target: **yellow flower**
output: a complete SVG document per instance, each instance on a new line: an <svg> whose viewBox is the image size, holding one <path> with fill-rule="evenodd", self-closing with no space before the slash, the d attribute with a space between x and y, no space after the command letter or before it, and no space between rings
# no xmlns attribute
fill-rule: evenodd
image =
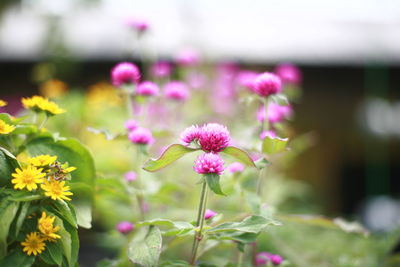
<svg viewBox="0 0 400 267"><path fill-rule="evenodd" d="M44 239L36 232L33 232L29 234L28 233L24 242L21 242L21 245L24 247L23 250L25 252L29 255L33 254L32 253L36 256L37 254L41 254L44 251L45 247Z"/></svg>
<svg viewBox="0 0 400 267"><path fill-rule="evenodd" d="M38 155L40 156L33 157L28 159L28 162L34 166L36 167L40 167L49 165L53 163L57 160L57 156L43 155Z"/></svg>
<svg viewBox="0 0 400 267"><path fill-rule="evenodd" d="M37 189L37 184L43 182L43 178L45 175L45 173L40 172L44 169L41 168L39 169L33 166L29 166L27 167L22 169L18 168L15 169L16 173L11 174L15 178L10 181L14 184L14 189L22 189L26 187L28 191L32 191L33 189Z"/></svg>
<svg viewBox="0 0 400 267"><path fill-rule="evenodd" d="M58 200L56 199L63 200L61 199L68 200L72 200L66 196L70 196L74 194L71 192L69 192L70 188L69 186L65 186L65 181L59 181L51 179L50 181L44 181L44 182L41 186L41 188L45 191L45 195L49 197L54 200Z"/></svg>
<svg viewBox="0 0 400 267"><path fill-rule="evenodd" d="M5 101L0 99L0 107L3 107L7 105L8 103Z"/></svg>
<svg viewBox="0 0 400 267"><path fill-rule="evenodd" d="M0 134L7 134L13 131L16 128L13 126L8 124L2 120L0 120Z"/></svg>
<svg viewBox="0 0 400 267"><path fill-rule="evenodd" d="M63 82L59 80L55 79L52 79L47 81L42 84L41 85L39 89L40 93L45 96L50 98L54 98L62 96L68 89L66 84Z"/></svg>
<svg viewBox="0 0 400 267"><path fill-rule="evenodd" d="M62 237L55 233L61 228L58 226L53 227L54 219L55 221L55 216L46 216L46 212L42 212L42 215L38 222L38 228L43 235L44 235L44 239L50 241L55 241L55 239L60 238Z"/></svg>
<svg viewBox="0 0 400 267"><path fill-rule="evenodd" d="M66 111L60 108L59 108L57 104L51 101L50 101L46 98L39 96L34 96L30 98L22 98L22 102L23 106L27 109L31 109L35 111L44 111L49 115L55 115L60 114L65 112Z"/></svg>
<svg viewBox="0 0 400 267"><path fill-rule="evenodd" d="M75 168L77 167L69 167L65 169L62 169L62 172L66 174L71 172L77 169Z"/></svg>

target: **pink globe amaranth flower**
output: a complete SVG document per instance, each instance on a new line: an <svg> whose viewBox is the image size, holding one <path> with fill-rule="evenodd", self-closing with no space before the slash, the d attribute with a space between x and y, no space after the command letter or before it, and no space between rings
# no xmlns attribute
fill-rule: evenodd
<svg viewBox="0 0 400 267"><path fill-rule="evenodd" d="M241 172L244 171L245 168L243 164L239 162L235 162L231 164L227 167L227 170L231 173Z"/></svg>
<svg viewBox="0 0 400 267"><path fill-rule="evenodd" d="M120 233L127 234L133 230L134 229L134 225L130 222L126 221L121 221L123 222L118 223L116 227L116 228Z"/></svg>
<svg viewBox="0 0 400 267"><path fill-rule="evenodd" d="M280 78L276 75L272 73L266 72L263 73L258 75L253 81L253 85L252 85L254 92L261 96L266 97L270 95L279 93L282 89L282 84Z"/></svg>
<svg viewBox="0 0 400 267"><path fill-rule="evenodd" d="M283 83L284 84L288 84L299 85L302 81L302 74L300 70L297 66L294 65L289 63L284 63L286 64L281 64L277 66L274 72L280 77Z"/></svg>
<svg viewBox="0 0 400 267"><path fill-rule="evenodd" d="M257 112L257 116L256 116L258 121L260 122L264 122L266 117L266 113L265 106L263 105L261 105Z"/></svg>
<svg viewBox="0 0 400 267"><path fill-rule="evenodd" d="M127 182L131 182L136 180L137 179L137 175L136 172L132 171L130 171L126 173L125 172L124 177Z"/></svg>
<svg viewBox="0 0 400 267"><path fill-rule="evenodd" d="M268 263L269 259L269 257L271 254L267 252L260 252L258 253L257 253L255 261L256 266L260 266L265 265Z"/></svg>
<svg viewBox="0 0 400 267"><path fill-rule="evenodd" d="M275 131L273 130L268 130L261 132L259 137L260 137L261 140L265 139L267 136L271 138L277 138L277 135Z"/></svg>
<svg viewBox="0 0 400 267"><path fill-rule="evenodd" d="M272 263L272 264L276 266L281 264L283 260L282 256L276 254L272 254L269 258Z"/></svg>
<svg viewBox="0 0 400 267"><path fill-rule="evenodd" d="M194 169L197 173L202 174L207 174L214 173L220 175L221 175L224 170L224 162L221 157L217 154L213 153L206 153L201 155L197 158L195 162Z"/></svg>
<svg viewBox="0 0 400 267"><path fill-rule="evenodd" d="M137 121L135 120L131 119L126 121L125 120L124 126L127 130L131 131L134 130L139 126Z"/></svg>
<svg viewBox="0 0 400 267"><path fill-rule="evenodd" d="M136 30L140 33L142 33L146 31L149 27L149 23L146 21L142 19L134 18L130 18L126 20L125 23L127 26Z"/></svg>
<svg viewBox="0 0 400 267"><path fill-rule="evenodd" d="M124 84L138 83L140 79L141 75L139 69L135 64L127 62L122 62L113 67L113 68L111 72L111 78L113 85L119 87L123 85Z"/></svg>
<svg viewBox="0 0 400 267"><path fill-rule="evenodd" d="M159 89L158 85L153 82L149 81L144 81L137 86L136 92L138 95L147 96L154 96L159 94Z"/></svg>
<svg viewBox="0 0 400 267"><path fill-rule="evenodd" d="M230 135L228 129L224 126L217 123L208 123L201 128L199 142L202 149L207 152L216 152L214 153L220 152L228 146L230 142Z"/></svg>
<svg viewBox="0 0 400 267"><path fill-rule="evenodd" d="M190 94L188 88L186 84L180 81L171 81L164 86L164 93L167 98L174 100L180 101L184 101L188 99Z"/></svg>
<svg viewBox="0 0 400 267"><path fill-rule="evenodd" d="M187 128L182 132L180 137L182 142L186 145L188 145L193 142L198 140L200 137L200 133L201 129L196 125L193 125Z"/></svg>
<svg viewBox="0 0 400 267"><path fill-rule="evenodd" d="M270 103L268 106L268 110L267 112L268 116L268 120L270 123L274 123L281 122L285 119L291 116L292 112L292 110L291 106L287 106L281 105L274 103Z"/></svg>
<svg viewBox="0 0 400 267"><path fill-rule="evenodd" d="M215 211L208 209L206 209L204 216L205 219L207 220L212 218L218 214L218 213L215 212Z"/></svg>
<svg viewBox="0 0 400 267"><path fill-rule="evenodd" d="M135 130L131 131L128 135L129 140L133 143L138 144L150 144L154 142L154 139L150 130L147 129L142 127L137 127Z"/></svg>
<svg viewBox="0 0 400 267"><path fill-rule="evenodd" d="M153 76L162 78L163 77L167 77L171 74L172 70L172 66L169 62L165 61L159 61L154 64L153 64L151 68L151 72Z"/></svg>
<svg viewBox="0 0 400 267"><path fill-rule="evenodd" d="M239 85L248 89L252 92L255 92L253 88L253 84L255 79L259 74L257 72L244 70L242 71L240 71L237 76L236 81Z"/></svg>
<svg viewBox="0 0 400 267"><path fill-rule="evenodd" d="M181 51L180 51L177 56L176 59L177 64L184 66L192 66L197 65L200 61L200 56L195 50L191 49L185 49Z"/></svg>

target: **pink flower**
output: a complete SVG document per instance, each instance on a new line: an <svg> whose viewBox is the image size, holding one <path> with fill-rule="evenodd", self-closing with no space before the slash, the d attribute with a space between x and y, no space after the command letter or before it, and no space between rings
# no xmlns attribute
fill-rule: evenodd
<svg viewBox="0 0 400 267"><path fill-rule="evenodd" d="M176 62L180 65L187 66L192 66L196 65L200 62L200 58L199 54L195 51L191 49L187 49L183 50L178 54L176 58Z"/></svg>
<svg viewBox="0 0 400 267"><path fill-rule="evenodd" d="M231 173L241 172L244 171L245 168L243 164L239 162L235 162L231 164L227 167L227 170Z"/></svg>
<svg viewBox="0 0 400 267"><path fill-rule="evenodd" d="M260 74L254 79L253 84L253 90L259 95L264 97L268 97L269 95L276 94L280 92L281 92L282 86L280 78L276 75L272 73L267 72L263 72L265 73Z"/></svg>
<svg viewBox="0 0 400 267"><path fill-rule="evenodd" d="M146 31L149 27L149 23L147 21L135 18L130 18L126 20L126 25L136 30L140 33L142 33Z"/></svg>
<svg viewBox="0 0 400 267"><path fill-rule="evenodd" d="M112 69L111 73L111 77L113 85L119 87L124 84L135 83L135 84L139 82L141 76L140 73L139 68L135 65L131 63L127 62L123 62L118 64Z"/></svg>
<svg viewBox="0 0 400 267"><path fill-rule="evenodd" d="M150 81L145 81L141 83L140 83L137 88L136 91L138 95L147 96L154 96L158 94L159 93L159 89L158 85Z"/></svg>
<svg viewBox="0 0 400 267"><path fill-rule="evenodd" d="M220 152L228 146L230 142L230 135L228 130L225 126L215 123L208 123L201 128L199 142L203 150L207 152Z"/></svg>
<svg viewBox="0 0 400 267"><path fill-rule="evenodd" d="M163 61L159 61L152 65L151 70L152 75L153 75L156 77L166 77L170 75L172 71L172 66L169 62Z"/></svg>
<svg viewBox="0 0 400 267"><path fill-rule="evenodd" d="M257 112L257 120L260 122L264 122L266 117L266 113L265 106L263 105L261 105Z"/></svg>
<svg viewBox="0 0 400 267"><path fill-rule="evenodd" d="M142 127L137 127L137 128L129 133L128 137L131 142L137 144L150 144L154 142L154 139L150 130L147 129Z"/></svg>
<svg viewBox="0 0 400 267"><path fill-rule="evenodd" d="M205 219L207 220L212 218L218 214L218 213L215 212L215 211L208 209L206 209L204 216Z"/></svg>
<svg viewBox="0 0 400 267"><path fill-rule="evenodd" d="M182 132L181 137L182 142L186 145L188 145L193 142L198 140L200 137L200 131L201 129L196 125L192 125L192 126L187 128Z"/></svg>
<svg viewBox="0 0 400 267"><path fill-rule="evenodd" d="M137 178L137 176L135 172L134 171L130 171L126 173L125 172L124 177L127 182L131 182L136 180Z"/></svg>
<svg viewBox="0 0 400 267"><path fill-rule="evenodd" d="M127 130L131 131L137 128L138 126L138 122L135 120L131 119L126 121L125 121L124 125Z"/></svg>
<svg viewBox="0 0 400 267"><path fill-rule="evenodd" d="M256 266L261 266L266 265L269 261L274 265L276 266L281 264L283 260L283 259L280 255L268 253L269 252L259 252L256 256Z"/></svg>
<svg viewBox="0 0 400 267"><path fill-rule="evenodd" d="M224 169L223 164L224 166L224 162L222 159L218 154L210 153L206 153L201 155L196 159L194 169L197 173L201 174L205 174L214 173L219 175L222 174L222 173Z"/></svg>
<svg viewBox="0 0 400 267"><path fill-rule="evenodd" d="M268 116L268 120L270 123L274 123L281 122L285 119L291 116L292 112L292 108L289 106L285 106L274 103L270 103L268 106L268 113L267 111Z"/></svg>
<svg viewBox="0 0 400 267"><path fill-rule="evenodd" d="M258 73L253 71L250 71L244 70L239 72L236 79L238 84L241 86L246 88L253 92L254 92L253 88L253 84L255 79L258 75Z"/></svg>
<svg viewBox="0 0 400 267"><path fill-rule="evenodd" d="M120 233L127 234L133 230L134 229L134 225L131 223L127 221L123 221L119 223L118 223L116 227L116 228Z"/></svg>
<svg viewBox="0 0 400 267"><path fill-rule="evenodd" d="M282 256L275 254L274 254L269 257L273 265L279 265L281 264L283 260Z"/></svg>
<svg viewBox="0 0 400 267"><path fill-rule="evenodd" d="M168 83L167 83L164 88L164 93L167 98L180 101L184 101L188 99L189 95L189 90L186 84L180 81L172 81Z"/></svg>
<svg viewBox="0 0 400 267"><path fill-rule="evenodd" d="M302 81L302 74L299 68L296 66L292 64L287 63L285 64L281 64L277 66L274 72L279 76L284 84L290 84L299 85Z"/></svg>
<svg viewBox="0 0 400 267"><path fill-rule="evenodd" d="M277 138L277 135L275 131L273 130L268 130L261 132L260 136L259 136L261 140L265 139L267 136L271 138Z"/></svg>

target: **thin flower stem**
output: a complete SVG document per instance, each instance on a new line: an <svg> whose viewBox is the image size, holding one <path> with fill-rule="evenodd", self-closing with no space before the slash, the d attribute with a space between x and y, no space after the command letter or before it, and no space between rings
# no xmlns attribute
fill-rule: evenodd
<svg viewBox="0 0 400 267"><path fill-rule="evenodd" d="M42 129L48 120L49 116L46 114L45 113L45 117L41 123L39 127L39 130Z"/></svg>
<svg viewBox="0 0 400 267"><path fill-rule="evenodd" d="M197 229L198 228L196 233L194 237L192 251L190 263L193 266L195 266L196 259L197 255L197 251L201 240L203 236L203 232L202 234L205 219L204 218L204 217L206 206L208 189L206 181L203 181L202 186L202 188L200 200L196 225Z"/></svg>
<svg viewBox="0 0 400 267"><path fill-rule="evenodd" d="M266 167L261 170L260 169L259 176L257 182L257 186L256 190L257 196L259 196L260 197L262 193L263 176L266 176L267 170L268 167Z"/></svg>
<svg viewBox="0 0 400 267"><path fill-rule="evenodd" d="M136 159L137 165L136 172L137 176L136 183L137 181L138 192L135 194L137 199L138 204L141 218L141 220L144 220L145 219L144 200L144 196L141 181L141 177L140 173L141 169L140 167L141 161L141 156L142 154L139 148L137 146L136 148L137 155Z"/></svg>
<svg viewBox="0 0 400 267"><path fill-rule="evenodd" d="M239 250L237 267L242 267L244 258L244 252L243 252Z"/></svg>
<svg viewBox="0 0 400 267"><path fill-rule="evenodd" d="M134 113L133 105L132 96L130 92L126 92L125 96L126 98L126 103L128 115L128 118L132 118Z"/></svg>

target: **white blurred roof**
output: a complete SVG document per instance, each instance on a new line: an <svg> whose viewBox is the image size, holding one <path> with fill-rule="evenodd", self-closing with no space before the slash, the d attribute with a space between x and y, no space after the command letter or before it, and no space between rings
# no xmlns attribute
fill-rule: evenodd
<svg viewBox="0 0 400 267"><path fill-rule="evenodd" d="M42 54L49 14L60 16L62 36L68 49L75 55L90 59L99 59L120 57L124 52L139 44L131 37L132 32L124 25L124 20L129 17L143 18L150 22L152 28L141 42L142 51L152 56L160 55L171 56L184 47L194 47L211 59L232 58L259 62L264 61L293 61L301 63L364 63L377 60L392 63L400 63L400 1L392 0L337 0L333 1L309 0L115 0L98 0L98 4L83 4L76 0L24 0L22 5L9 10L0 22L0 60L15 60L38 59Z"/></svg>

